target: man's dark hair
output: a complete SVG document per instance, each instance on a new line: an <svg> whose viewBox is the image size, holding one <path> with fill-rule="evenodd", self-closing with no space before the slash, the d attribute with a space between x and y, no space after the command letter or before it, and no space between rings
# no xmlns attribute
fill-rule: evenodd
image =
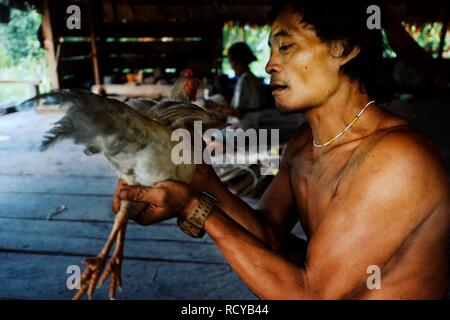
<svg viewBox="0 0 450 320"><path fill-rule="evenodd" d="M367 27L367 20L370 15L366 12L369 5L376 4L376 1L348 1L301 0L295 1L283 1L273 5L270 15L270 22L272 23L280 13L286 11L296 13L301 17L299 22L313 27L319 39L326 43L338 40L343 40L346 45L343 55L349 54L355 46L360 48L359 54L342 67L342 71L351 78L359 81L368 94L372 98L386 98L381 96L377 84L377 80L380 81L379 76L379 68L382 61L384 46L381 30L374 29L372 30Z"/></svg>

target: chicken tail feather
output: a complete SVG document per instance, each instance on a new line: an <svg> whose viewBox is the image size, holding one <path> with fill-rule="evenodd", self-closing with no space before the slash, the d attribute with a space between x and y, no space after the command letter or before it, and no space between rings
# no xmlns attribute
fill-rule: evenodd
<svg viewBox="0 0 450 320"><path fill-rule="evenodd" d="M46 150L57 142L67 137L67 131L65 127L61 125L57 125L54 127L44 135L43 141L42 141L39 149L41 152Z"/></svg>

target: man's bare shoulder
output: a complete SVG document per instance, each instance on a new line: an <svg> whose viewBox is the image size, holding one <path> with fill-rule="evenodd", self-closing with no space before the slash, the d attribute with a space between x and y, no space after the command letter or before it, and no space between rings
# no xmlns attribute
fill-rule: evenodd
<svg viewBox="0 0 450 320"><path fill-rule="evenodd" d="M427 136L419 131L406 121L398 121L394 120L390 125L386 125L369 137L367 144L352 157L347 166L347 175L342 184L342 189L364 185L373 187L377 186L385 192L392 192L410 199L410 206L417 202L428 203L430 208L438 206L440 202L447 201L448 187L448 179L438 149Z"/></svg>
<svg viewBox="0 0 450 320"><path fill-rule="evenodd" d="M363 152L369 156L383 162L397 162L412 165L416 165L415 169L424 169L424 166L438 170L443 169L442 162L438 148L433 143L431 138L416 128L409 122L402 118L394 116L390 119L385 121L380 127L368 140L371 140Z"/></svg>

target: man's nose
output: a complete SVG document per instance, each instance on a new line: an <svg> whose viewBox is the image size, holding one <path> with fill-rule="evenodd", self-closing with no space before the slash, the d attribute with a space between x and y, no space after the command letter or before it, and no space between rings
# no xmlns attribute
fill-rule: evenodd
<svg viewBox="0 0 450 320"><path fill-rule="evenodd" d="M276 58L272 55L271 56L268 62L265 67L265 69L266 73L271 74L271 75L280 71L280 65Z"/></svg>

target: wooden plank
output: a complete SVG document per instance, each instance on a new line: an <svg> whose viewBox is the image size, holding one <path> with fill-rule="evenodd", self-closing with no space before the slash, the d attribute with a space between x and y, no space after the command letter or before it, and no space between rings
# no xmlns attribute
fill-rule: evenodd
<svg viewBox="0 0 450 320"><path fill-rule="evenodd" d="M62 141L45 152L39 152L39 146L45 132L49 130L55 122L62 118L64 114L62 113L43 114L30 110L8 115L2 117L2 122L0 128L0 135L7 136L11 139L0 142L0 158L8 160L2 162L0 173L9 175L13 174L50 175L75 175L99 177L104 176L108 176L112 178L116 176L115 172L111 169L107 161L100 155L89 157L83 154L83 147L74 145L70 140Z"/></svg>
<svg viewBox="0 0 450 320"><path fill-rule="evenodd" d="M159 22L147 23L139 22L117 23L109 22L101 24L102 32L102 37L180 37L207 36L210 31L208 27L214 22L210 20L204 20L206 21L184 22ZM55 33L57 37L64 36L89 36L89 29L85 28L69 30L66 26L64 19L58 19L54 25Z"/></svg>
<svg viewBox="0 0 450 320"><path fill-rule="evenodd" d="M53 217L52 220L75 221L96 221L112 223L114 216L111 210L112 202L112 195L97 197L86 195L73 195L25 193L0 193L0 217L4 218L27 219L36 219L45 220L50 213L55 211L56 208L62 205L66 206L67 210Z"/></svg>
<svg viewBox="0 0 450 320"><path fill-rule="evenodd" d="M91 223L102 224L107 231L103 231L106 236L113 224L114 216L111 211L111 197L74 196L49 195L17 194L12 194L7 197L0 193L0 222L3 226L10 224L26 225L33 224L30 230L33 229L34 224L38 225L48 225L55 228L61 224L64 224L77 226L81 223ZM183 233L176 229L176 219L171 219L155 225L144 227L138 226L134 222L130 222L130 231L127 238L132 236L141 239L164 240L170 239L184 241L189 240ZM54 210L57 206L62 204L66 205L68 209L62 213L56 216L50 221L46 220L47 215ZM300 238L307 239L303 231L301 225L297 224L292 232ZM258 200L250 198L243 198L249 205L255 208ZM28 228L22 232L25 234L29 233ZM210 238L206 237L205 242L211 242ZM8 223L1 222L4 218ZM8 220L14 220L14 223Z"/></svg>
<svg viewBox="0 0 450 320"><path fill-rule="evenodd" d="M113 178L117 177L116 173L110 166L106 159L101 155L97 155L89 157L83 154L83 147L74 145L70 140L63 140L53 147L44 152L39 152L38 148L40 144L40 140L46 130L51 128L50 123L47 128L43 128L38 132L34 129L17 128L17 131L23 130L23 132L10 132L9 129L4 131L0 131L1 135L9 136L11 140L0 143L0 157L8 160L3 162L0 171L1 174L14 175L54 175L68 176L73 175L99 177L108 177ZM61 118L64 114L57 114L52 118L56 121ZM25 137L28 132L31 137ZM53 114L44 114L48 116L53 116ZM37 122L35 126L40 126Z"/></svg>
<svg viewBox="0 0 450 320"><path fill-rule="evenodd" d="M42 29L44 40L44 44L46 49L50 75L51 79L52 89L59 89L59 80L57 72L57 66L55 50L54 46L53 29L50 9L49 8L49 0L43 0L43 12Z"/></svg>
<svg viewBox="0 0 450 320"><path fill-rule="evenodd" d="M123 69L124 68L135 68L139 69L144 68L154 68L158 67L165 68L170 67L177 68L183 68L201 65L205 65L212 66L212 58L201 54L197 55L193 54L189 55L177 54L147 54L149 55L141 54L123 55L120 57L113 54L107 58L106 64L107 64L111 67Z"/></svg>
<svg viewBox="0 0 450 320"><path fill-rule="evenodd" d="M72 294L65 289L66 270L69 265L80 265L80 258L95 255L104 242L103 237L109 233L110 226L99 224L34 221L19 221L12 219L0 219L0 258L7 263L2 263L0 275L2 286L1 298L31 299L36 297L50 299L68 299ZM167 294L176 296L178 286L188 279L193 282L188 285L188 294L185 298L199 298L198 293L190 291L192 286L207 292L210 285L217 285L215 298L227 297L232 298L242 297L251 298L248 291L231 271L216 248L205 240L193 241L178 230L151 226L146 228L130 225L126 241L123 277L126 288L132 290L120 297L124 299L136 299L141 297L138 293L147 291L156 280L158 287L162 285ZM146 298L169 298L158 290ZM149 266L154 269L154 274L147 278L146 271ZM42 288L54 288L57 282L60 289L46 291ZM129 279L139 274L141 280L133 281ZM215 271L221 270L214 279L209 278ZM205 281L205 271L210 281ZM34 290L22 290L32 286ZM235 288L228 292L230 286ZM61 281L53 282L56 278ZM148 284L145 280L152 280ZM186 277L186 271L190 276Z"/></svg>
<svg viewBox="0 0 450 320"><path fill-rule="evenodd" d="M152 54L163 53L168 54L172 53L188 55L189 54L199 54L202 56L212 56L213 52L211 52L212 48L211 43L203 41L182 41L162 42L156 41L154 42L106 42L102 45L102 49L109 53L118 52L122 54L136 53L143 54Z"/></svg>
<svg viewBox="0 0 450 320"><path fill-rule="evenodd" d="M38 234L43 230L48 230L50 236L55 236L61 234L70 238L75 237L81 238L85 236L88 238L95 238L102 241L106 239L112 227L114 217L106 218L102 220L74 219L69 216L58 216L49 221L42 217L28 217L17 218L13 216L2 216L0 219L4 224L0 229L5 232L21 232ZM171 219L166 222L148 226L141 226L131 220L127 234L127 239L132 239L139 240L180 241L198 243L212 243L208 236L202 239L194 239L189 237L178 229L176 225L176 219Z"/></svg>
<svg viewBox="0 0 450 320"><path fill-rule="evenodd" d="M203 41L183 41L164 42L159 41L149 42L105 42L97 43L97 47L101 54L106 55L117 53L123 54L138 53L136 54L166 53L174 52L181 54L195 53L196 54L204 52L211 54L212 47L210 43ZM90 54L91 50L89 42L70 42L66 41L61 43L60 57L72 56L76 56Z"/></svg>
<svg viewBox="0 0 450 320"><path fill-rule="evenodd" d="M38 80L22 80L4 79L0 79L0 84L4 83L11 84L28 84L34 86L36 86L40 84L40 81Z"/></svg>
<svg viewBox="0 0 450 320"><path fill-rule="evenodd" d="M0 185L0 192L22 192L45 193L76 194L82 194L87 195L92 194L97 195L110 196L113 194L117 179L106 178L102 179L87 177L72 177L48 176L44 178L37 176L20 176L22 177L4 175L2 178L2 182Z"/></svg>
<svg viewBox="0 0 450 320"><path fill-rule="evenodd" d="M53 212L56 208L62 205L66 206L67 210L53 217L52 220L59 221L86 221L112 223L115 216L111 211L112 201L112 194L97 196L78 194L50 194L30 192L22 193L11 192L9 193L0 193L0 218L26 219L45 220L49 213ZM250 198L243 198L243 200L253 207L257 206L258 200ZM176 223L175 218L161 223L164 225L172 225Z"/></svg>
<svg viewBox="0 0 450 320"><path fill-rule="evenodd" d="M148 99L155 99L161 97L170 97L172 85L148 84L135 85L131 84L104 84L106 85L96 86L94 84L90 91L98 93L102 89L108 94L130 97L145 97Z"/></svg>
<svg viewBox="0 0 450 320"><path fill-rule="evenodd" d="M201 61L207 59L211 61L213 57L211 53L212 49L208 49L210 50L200 51L185 52L181 51L174 51L170 52L161 50L161 52L145 52L137 51L128 53L124 53L119 56L118 52L114 53L108 52L104 59L110 59L109 63L114 63L115 58L121 61L126 61L127 63L130 61L135 61L141 59L147 60L158 59L164 61L170 61L170 63L176 64L180 60L184 62L187 61Z"/></svg>
<svg viewBox="0 0 450 320"><path fill-rule="evenodd" d="M73 152L73 149L59 148L59 146L44 153L34 152L23 152L15 154L9 153L5 150L4 152L0 152L0 158L5 154L5 159L9 159L0 167L0 174L5 175L29 175L33 176L38 175L43 175L45 180L45 176L59 176L63 177L72 175L79 176L89 176L97 178L103 178L105 177L116 178L117 176L113 170L109 166L108 162L100 156L88 157L83 154L80 148L79 152Z"/></svg>
<svg viewBox="0 0 450 320"><path fill-rule="evenodd" d="M109 56L102 56L102 60L109 72L116 68L121 70L126 68L135 69L154 68L158 67L165 68L183 68L192 67L196 69L209 70L213 65L213 60L209 53L201 53L197 54L193 53L189 55L180 53L172 54L161 54L163 53L148 54L138 53L140 54L123 55L119 57L114 54L109 54ZM81 60L72 60L74 61L61 60L58 66L58 71L61 76L72 74L79 76L79 70L85 70L82 76L83 79L91 78L92 73L90 59L83 59Z"/></svg>
<svg viewBox="0 0 450 320"><path fill-rule="evenodd" d="M91 55L93 71L94 75L95 83L97 85L101 83L99 65L97 51L97 47L95 30L94 23L96 23L94 20L93 5L91 0L88 0L88 4L89 10L88 8L89 16L89 27L90 35L91 51L92 55Z"/></svg>
<svg viewBox="0 0 450 320"><path fill-rule="evenodd" d="M34 220L23 220L4 218L0 218L0 250L24 250L32 252L52 252L59 255L96 256L104 245L112 228L112 224L101 223ZM215 264L226 264L225 260L209 238L200 239L196 241L177 229L175 225L155 225L143 227L136 224L129 224L125 244L125 256L131 259L146 260L182 261L194 263Z"/></svg>
<svg viewBox="0 0 450 320"><path fill-rule="evenodd" d="M122 300L131 299L257 299L237 277L227 265L213 265L191 264L171 262L169 263L149 261L131 260L124 260L123 271L123 279L124 291L118 294L117 298ZM78 265L81 257L39 255L4 252L0 252L1 267L0 280L2 287L0 294L0 299L71 299L75 291L68 290L66 284L68 275L66 271L69 265ZM107 299L107 285L96 291L94 299Z"/></svg>

